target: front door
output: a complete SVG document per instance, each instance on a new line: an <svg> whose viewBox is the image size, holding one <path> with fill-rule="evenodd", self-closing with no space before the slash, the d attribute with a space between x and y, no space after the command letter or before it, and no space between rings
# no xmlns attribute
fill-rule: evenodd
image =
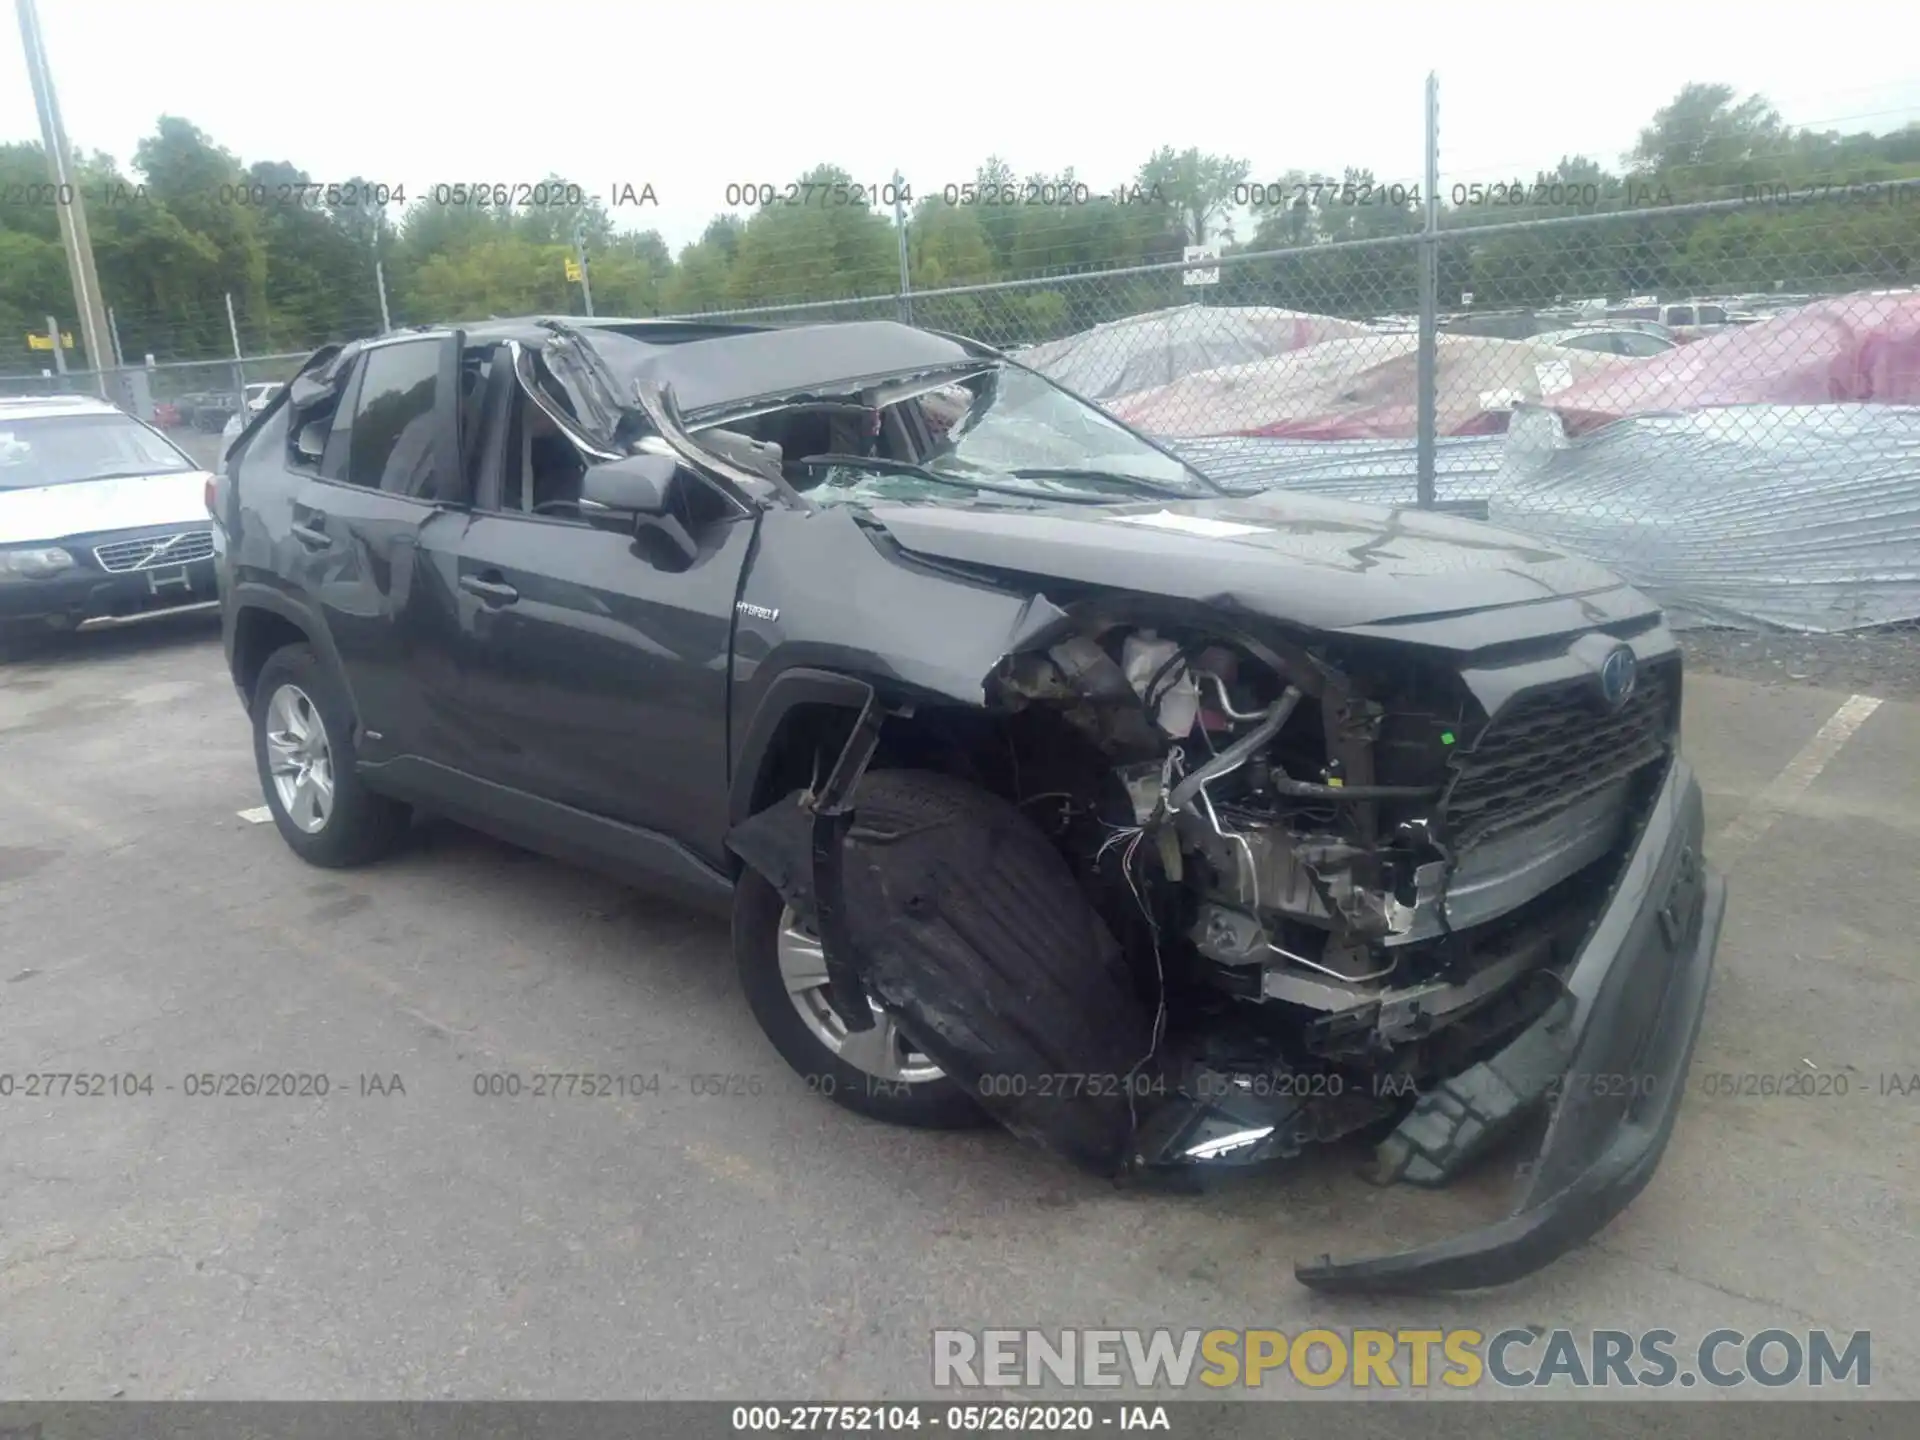
<svg viewBox="0 0 1920 1440"><path fill-rule="evenodd" d="M730 513L700 522L699 478L683 471L679 480L696 492L689 527L701 548L690 561L627 534L592 527L574 509L584 462L556 453L564 438L524 433L539 422L528 406L503 436L504 475L484 490L459 545L458 582L465 673L464 710L478 775L535 797L673 837L714 863L721 863L728 773L727 703L734 604L757 520ZM538 470L544 441L549 469Z"/></svg>

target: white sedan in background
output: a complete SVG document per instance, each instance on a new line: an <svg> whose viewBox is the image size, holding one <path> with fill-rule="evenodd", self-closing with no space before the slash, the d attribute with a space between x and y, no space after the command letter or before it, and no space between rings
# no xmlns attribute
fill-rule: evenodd
<svg viewBox="0 0 1920 1440"><path fill-rule="evenodd" d="M225 453L250 420L262 411L285 386L280 382L260 382L244 386L245 412L237 412L228 419L219 436L219 450L214 466L216 474L225 474Z"/></svg>
<svg viewBox="0 0 1920 1440"><path fill-rule="evenodd" d="M0 399L0 645L27 634L115 625L187 609L209 609L217 604L211 522L206 509L207 473L160 431L102 401L86 396Z"/></svg>

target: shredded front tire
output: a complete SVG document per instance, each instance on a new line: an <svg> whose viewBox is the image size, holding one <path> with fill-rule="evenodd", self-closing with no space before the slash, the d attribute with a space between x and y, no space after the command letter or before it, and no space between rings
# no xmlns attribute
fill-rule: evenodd
<svg viewBox="0 0 1920 1440"><path fill-rule="evenodd" d="M736 886L733 910L733 945L736 963L749 1006L765 1034L809 1090L870 1118L917 1128L936 1129L972 1128L989 1123L989 1118L965 1091L928 1061L923 1067L912 1063L923 1056L882 1053L899 1048L901 1039L890 1017L877 1017L874 1030L841 1037L832 1024L824 993L824 972L817 987L800 988L811 976L797 975L790 955L783 956L783 939L795 926L793 913L766 878L747 868Z"/></svg>

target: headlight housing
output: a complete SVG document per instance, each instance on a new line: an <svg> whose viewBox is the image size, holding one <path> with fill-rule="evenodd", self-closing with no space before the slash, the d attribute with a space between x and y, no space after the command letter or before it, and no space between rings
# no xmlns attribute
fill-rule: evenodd
<svg viewBox="0 0 1920 1440"><path fill-rule="evenodd" d="M0 551L0 582L49 578L74 567L76 562L71 552L58 547L36 547Z"/></svg>

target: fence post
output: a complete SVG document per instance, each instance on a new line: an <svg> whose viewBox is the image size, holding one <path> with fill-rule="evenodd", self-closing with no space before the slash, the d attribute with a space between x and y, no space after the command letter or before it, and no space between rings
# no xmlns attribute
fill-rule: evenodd
<svg viewBox="0 0 1920 1440"><path fill-rule="evenodd" d="M55 372L59 377L65 377L68 373L62 345L62 339L57 316L50 315L45 317L54 360Z"/></svg>
<svg viewBox="0 0 1920 1440"><path fill-rule="evenodd" d="M375 274L379 305L382 334L389 334L392 330L384 272L383 261L376 256L375 265Z"/></svg>
<svg viewBox="0 0 1920 1440"><path fill-rule="evenodd" d="M245 385L242 348L230 290L224 296L234 355L234 373L235 392L243 425L246 411Z"/></svg>
<svg viewBox="0 0 1920 1440"><path fill-rule="evenodd" d="M1430 71L1425 87L1425 206L1419 253L1419 318L1417 368L1417 505L1426 510L1434 507L1436 499L1435 480L1437 408L1437 329L1439 234L1438 75Z"/></svg>
<svg viewBox="0 0 1920 1440"><path fill-rule="evenodd" d="M898 249L901 320L906 324L913 324L913 315L909 268L909 252L905 204L901 193L902 181L900 172L896 169L893 175L894 203Z"/></svg>

